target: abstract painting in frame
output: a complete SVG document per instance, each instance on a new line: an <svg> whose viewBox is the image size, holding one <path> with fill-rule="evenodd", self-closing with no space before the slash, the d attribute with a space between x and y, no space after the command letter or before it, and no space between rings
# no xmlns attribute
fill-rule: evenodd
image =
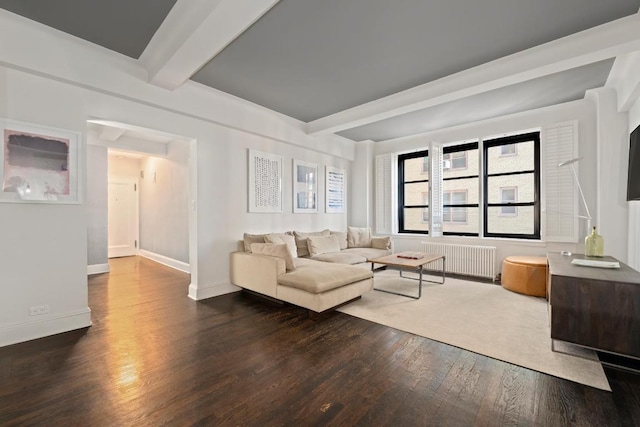
<svg viewBox="0 0 640 427"><path fill-rule="evenodd" d="M345 213L346 187L346 179L345 170L329 166L326 166L325 179L325 213Z"/></svg>
<svg viewBox="0 0 640 427"><path fill-rule="evenodd" d="M78 149L79 133L72 131L4 119L0 119L2 138L2 148L0 152L0 176L1 182L0 201L5 202L30 203L79 203L78 188Z"/></svg>
<svg viewBox="0 0 640 427"><path fill-rule="evenodd" d="M283 161L281 156L249 149L249 165L248 169L249 197L249 212L264 213L280 213L283 211L282 204L282 165Z"/></svg>
<svg viewBox="0 0 640 427"><path fill-rule="evenodd" d="M318 197L317 198L318 186L318 168L317 164L297 160L293 160L293 213L317 213Z"/></svg>

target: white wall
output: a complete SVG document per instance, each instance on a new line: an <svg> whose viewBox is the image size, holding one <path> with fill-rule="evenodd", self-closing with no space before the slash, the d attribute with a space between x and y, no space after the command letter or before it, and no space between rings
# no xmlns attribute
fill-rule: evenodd
<svg viewBox="0 0 640 427"><path fill-rule="evenodd" d="M416 136L375 143L375 155L393 152L407 152L427 148L430 142L450 143L491 136L496 136L506 133L529 130L567 121L578 120L579 144L579 155L584 157L577 168L588 205L595 206L597 193L596 174L591 172L596 170L596 141L595 108L593 102L583 100L508 116L431 132ZM496 271L500 271L502 258L511 255L543 255L550 251L568 250L572 252L583 253L583 246L582 242L572 243L552 243L524 240L446 236L437 239L446 239L446 242L497 246ZM434 239L423 235L414 235L398 234L393 237L395 250L420 250L420 242Z"/></svg>
<svg viewBox="0 0 640 427"><path fill-rule="evenodd" d="M605 254L613 256L623 262L627 263L628 223L628 205L626 199L626 188L628 164L629 141L628 126L628 114L617 112L617 102L616 93L613 89L605 88L588 91L587 97L596 105L597 168L596 166L597 186L596 220L592 223L599 228L598 233L603 236Z"/></svg>
<svg viewBox="0 0 640 427"><path fill-rule="evenodd" d="M91 322L87 299L87 204L17 204L1 203L0 208L0 345L5 345L73 329L89 326ZM59 83L0 68L1 115L11 119L81 132L85 126L84 102ZM79 144L80 192L83 198L86 190L85 181L86 156L84 137ZM29 307L37 305L49 305L49 313L37 316L29 316Z"/></svg>
<svg viewBox="0 0 640 427"><path fill-rule="evenodd" d="M108 158L108 178L124 178L139 179L141 168L141 159L137 158L127 157L112 153L109 153Z"/></svg>
<svg viewBox="0 0 640 427"><path fill-rule="evenodd" d="M106 147L91 145L87 145L87 184L86 199L88 214L87 243L88 247L88 253L87 258L89 273L108 271L108 249L107 234L108 220L107 205L108 201L107 192L107 161L108 155Z"/></svg>
<svg viewBox="0 0 640 427"><path fill-rule="evenodd" d="M146 157L141 160L140 168L144 173L144 178L140 178L140 249L155 254L189 264L189 177L188 171L189 151L189 142L174 141L169 144L166 157Z"/></svg>

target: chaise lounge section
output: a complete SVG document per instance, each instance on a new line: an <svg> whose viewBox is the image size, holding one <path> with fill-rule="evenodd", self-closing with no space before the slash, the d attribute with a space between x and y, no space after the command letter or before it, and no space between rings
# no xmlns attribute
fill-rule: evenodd
<svg viewBox="0 0 640 427"><path fill-rule="evenodd" d="M245 235L239 246L240 250L231 253L231 282L240 287L268 297L303 307L315 312L321 312L335 307L357 298L373 288L373 275L369 267L368 259L392 253L390 237L376 238L371 236L370 230L350 227L347 233L326 230L312 233L297 232L259 235ZM371 247L373 239L379 239L374 243L378 247Z"/></svg>

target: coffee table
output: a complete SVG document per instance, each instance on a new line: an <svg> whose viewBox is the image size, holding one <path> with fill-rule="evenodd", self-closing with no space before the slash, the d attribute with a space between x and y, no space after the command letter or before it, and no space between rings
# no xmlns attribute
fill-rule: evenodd
<svg viewBox="0 0 640 427"><path fill-rule="evenodd" d="M416 259L412 258L407 258L404 256L415 256L416 252L399 253L367 260L371 263L372 272L377 264L398 267L400 268L400 277L411 279L418 280L418 297L410 295L373 287L375 290L416 299L421 298L422 285L423 281L433 283L444 284L445 280L445 255L441 254L434 254L428 253L420 254L421 258ZM424 266L442 258L442 281L434 281L423 279L423 270ZM402 276L403 269L411 269L419 273L419 278L415 278Z"/></svg>

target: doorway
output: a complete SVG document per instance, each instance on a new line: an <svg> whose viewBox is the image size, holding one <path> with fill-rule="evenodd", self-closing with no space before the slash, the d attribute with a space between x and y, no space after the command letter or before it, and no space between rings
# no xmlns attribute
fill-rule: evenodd
<svg viewBox="0 0 640 427"><path fill-rule="evenodd" d="M138 252L139 228L139 210L138 187L137 179L129 178L121 178L109 177L108 182L108 258L120 257L136 255Z"/></svg>

